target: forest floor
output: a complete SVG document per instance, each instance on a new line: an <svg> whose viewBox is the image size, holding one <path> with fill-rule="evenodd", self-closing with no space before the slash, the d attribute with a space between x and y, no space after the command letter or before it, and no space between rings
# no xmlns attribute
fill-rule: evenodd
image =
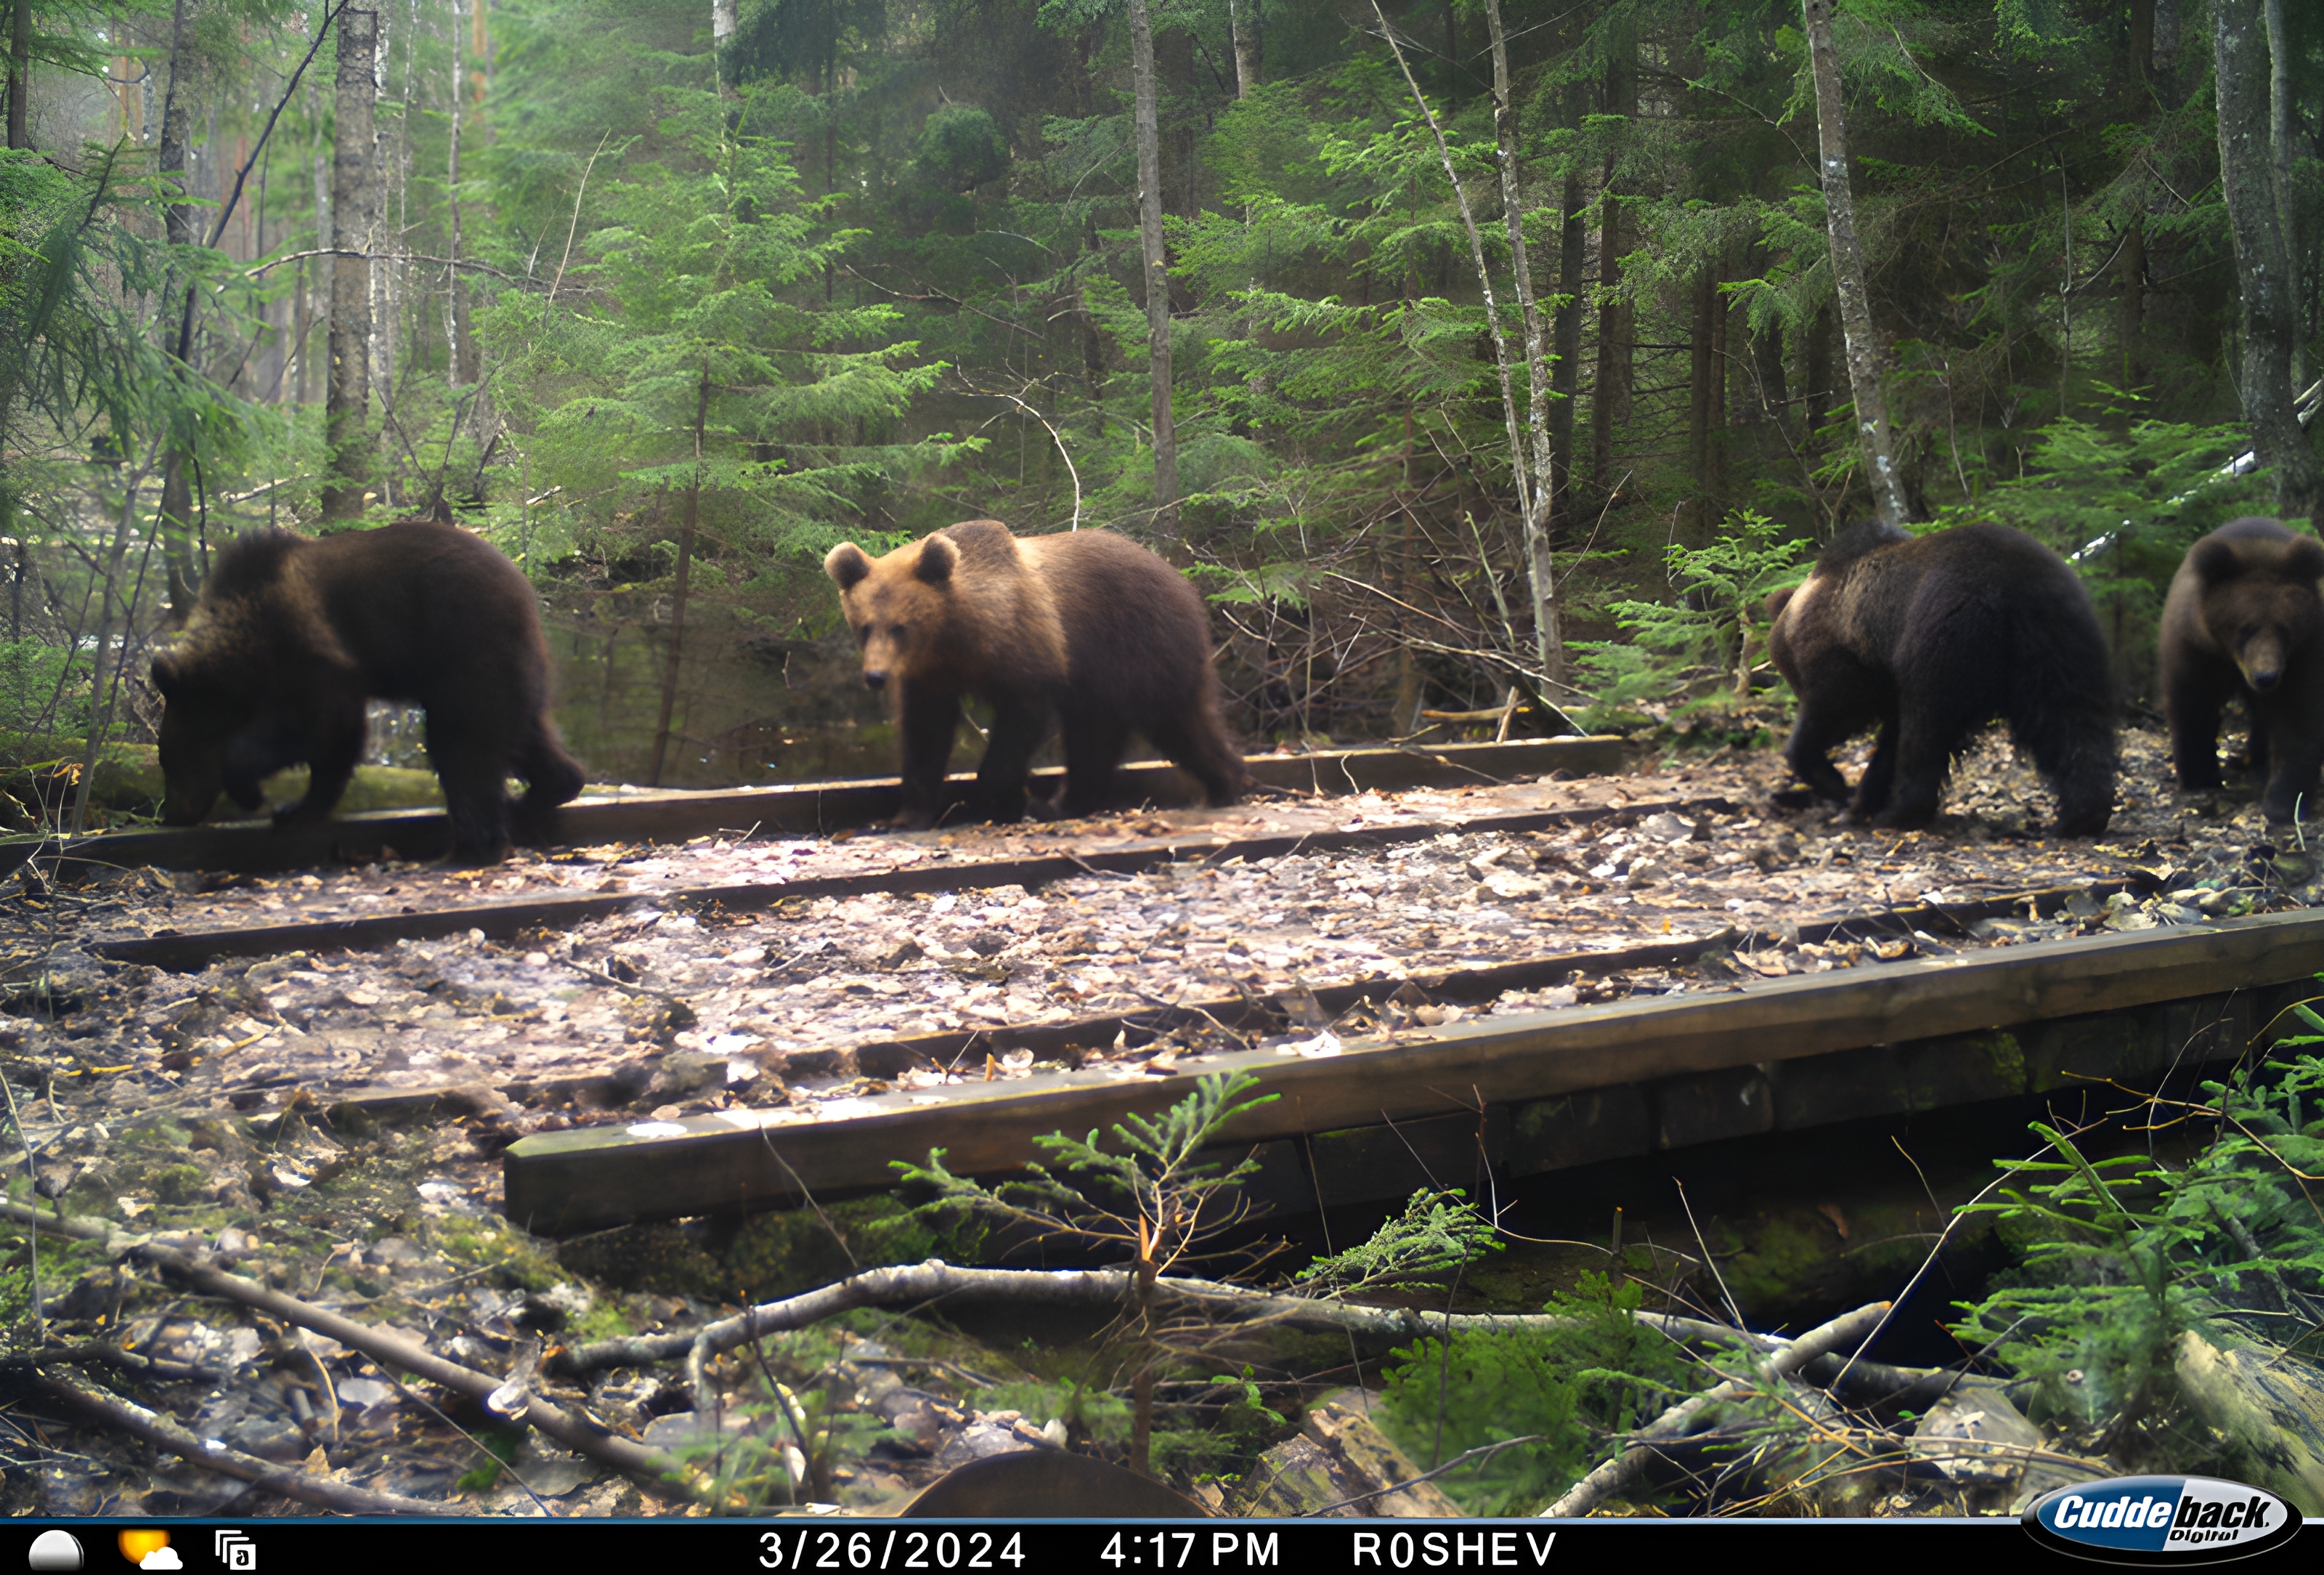
<svg viewBox="0 0 2324 1575"><path fill-rule="evenodd" d="M2067 842L2042 835L2047 796L1997 736L1962 761L1938 825L1909 833L1831 826L1830 810L1779 807L1787 774L1775 752L1727 750L1625 775L813 842L734 838L526 854L484 871L398 864L226 882L132 870L68 888L28 874L0 903L7 995L0 1061L43 1206L180 1247L485 1367L505 1367L534 1330L613 1333L676 1326L715 1313L699 1299L594 1291L500 1218L499 1150L522 1133L744 1106L831 1118L890 1080L864 1077L851 1047L940 1030L1055 1023L1180 1000L1406 977L1729 931L1780 936L1812 920L2144 875L2154 897L2080 901L2051 920L1987 919L1944 946L1994 945L2313 903L2322 894L2242 801L2177 801L2158 734L2126 731L2120 807L2106 838ZM512 1475L475 1469L477 1445L354 1351L217 1302L176 1296L108 1263L102 1249L42 1240L42 1288L52 1338L111 1342L195 1376L139 1390L203 1438L379 1490L441 1499L464 1478L480 1508L636 1514L650 1507L627 1481L528 1435ZM659 904L666 891L1175 839L1231 838L1595 806L1619 813L1536 833L1447 834L1390 847L1076 877L1044 887L811 899L747 915ZM374 952L227 959L189 974L106 960L87 949L106 939L502 898L551 890L634 892L634 906L552 937L404 941ZM0 1493L17 1512L216 1514L245 1489L23 1403L0 1417L23 1461ZM920 1444L851 1471L845 1502L892 1501L979 1427L999 1441L1040 1426L960 1386L917 1422ZM1731 967L1637 969L1504 996L1483 1011L1539 1011L1614 996L1734 987ZM594 1377L585 1395L595 1413L654 1442L687 1403L663 1376L628 1368ZM915 1362L1017 1371L1021 1357L918 1333L900 1357L885 1346L798 1348L808 1374L862 1357L860 1377ZM1871 966L1910 947L1797 943L1736 954L1758 974ZM907 1068L891 1080L937 1099L946 1080L1034 1075L1030 1050L959 1070ZM318 1118L349 1090L420 1092L421 1119ZM29 1296L21 1236L0 1294ZM1133 1077L1168 1047L1106 1051Z"/></svg>

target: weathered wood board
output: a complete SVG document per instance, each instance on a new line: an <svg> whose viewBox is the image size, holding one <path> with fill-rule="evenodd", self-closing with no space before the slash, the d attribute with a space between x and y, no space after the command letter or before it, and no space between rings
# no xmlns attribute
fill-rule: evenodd
<svg viewBox="0 0 2324 1575"><path fill-rule="evenodd" d="M449 850L448 824L440 810L377 811L279 829L263 821L95 835L64 842L31 837L0 840L0 875L35 855L55 853L65 861L119 868L263 872L378 859L389 852L406 859L433 859ZM891 818L901 806L897 779L871 779L709 792L624 789L616 796L584 798L558 811L549 839L566 845L684 838L721 832L800 837L873 825ZM1620 771L1627 747L1620 738L1592 737L1414 748L1369 748L1248 758L1251 783L1260 789L1323 794L1505 782L1561 771L1580 774ZM1176 807L1201 801L1196 784L1167 762L1123 765L1116 774L1111 808ZM947 781L949 800L963 804L973 790L973 776L957 773ZM1035 774L1037 794L1050 792L1062 774L1055 770Z"/></svg>
<svg viewBox="0 0 2324 1575"><path fill-rule="evenodd" d="M1266 1050L1222 1053L1171 1075L1063 1072L1024 1082L948 1085L939 1093L873 1095L814 1118L779 1108L530 1135L503 1154L507 1216L535 1231L562 1235L630 1221L769 1207L890 1185L892 1163L942 1147L957 1172L997 1175L1037 1157L1034 1139L1056 1130L1084 1131L1183 1098L1199 1074L1250 1070L1277 1098L1238 1121L1240 1142L1303 1139L1424 1119L1456 1137L1448 1152L1471 1153L1506 1107L1506 1135L1493 1161L1519 1174L1798 1126L2070 1087L2079 1079L2142 1077L2236 1053L2252 1026L2248 992L2296 985L2324 970L2324 913L2301 912L2124 935L2054 941L1769 981L1743 989L1495 1017L1306 1057ZM1411 1181L1395 1163L1358 1159L1335 1168L1372 1198L1394 1196Z"/></svg>

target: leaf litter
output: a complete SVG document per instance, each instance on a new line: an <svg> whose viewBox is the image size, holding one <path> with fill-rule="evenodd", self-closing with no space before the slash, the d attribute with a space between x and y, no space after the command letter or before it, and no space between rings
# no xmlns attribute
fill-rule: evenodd
<svg viewBox="0 0 2324 1575"><path fill-rule="evenodd" d="M612 1311L498 1213L497 1152L524 1133L743 1107L839 1117L866 1093L1037 1077L1063 1064L999 1048L951 1064L867 1065L862 1049L918 1035L1053 1025L1215 999L1269 1003L1286 1052L1328 1056L1349 1033L1708 988L1944 950L2212 920L2324 900L2303 850L2273 841L2250 802L2172 797L2163 740L2128 730L2117 816L2099 842L2047 838L2040 784L1994 735L1963 757L1937 826L1906 833L1834 825L1829 807L1784 807L1784 770L1771 752L1730 751L1628 776L1388 793L925 835L770 841L742 837L530 853L483 872L398 864L226 883L134 870L66 887L29 873L6 897L0 1050L33 1184L13 1197L182 1246L355 1316L387 1320L457 1360L504 1372L543 1329L579 1328ZM50 1329L199 1374L157 1401L206 1438L382 1489L517 1513L645 1513L635 1487L528 1433L500 1446L507 1468L477 1469L476 1417L447 1418L360 1355L297 1329L164 1295L101 1256L44 1243ZM662 893L1038 854L1454 820L1546 809L1604 809L1603 819L1525 833L1448 831L1382 848L1315 850L1221 864L1200 856L1133 876L1092 872L1042 886L807 898L747 914L659 902ZM187 974L106 960L88 949L106 939L613 887L636 896L623 912L503 943L469 935L353 952L224 959ZM49 1513L242 1514L281 1499L47 1422L0 1419L34 1465L6 1489ZM1467 1005L1435 1000L1430 982L1458 970L1707 937L1723 941L1693 964L1595 972ZM2109 895L2076 890L2052 917L1990 917L1933 934L1815 943L1797 932L1817 920L2118 884ZM1073 1049L1070 1061L1132 1075L1197 1065L1224 1028L1198 1010L1163 1033ZM626 1368L569 1397L640 1437L686 1403L656 1375ZM1044 1426L915 1389L900 1403L931 1440ZM706 1302L647 1295L622 1302L621 1327L648 1331L706 1317ZM1377 983L1377 996L1334 1017L1315 990ZM872 1497L908 1491L915 1477L883 1467L864 1479ZM886 1398L897 1385L868 1379L852 1393Z"/></svg>

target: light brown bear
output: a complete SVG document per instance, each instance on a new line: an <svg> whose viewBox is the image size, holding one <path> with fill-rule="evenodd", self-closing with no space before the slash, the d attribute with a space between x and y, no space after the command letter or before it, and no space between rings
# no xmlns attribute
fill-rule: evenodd
<svg viewBox="0 0 2324 1575"><path fill-rule="evenodd" d="M415 519L312 540L278 530L252 533L226 546L182 629L152 663L151 679L166 701L158 737L166 824L194 825L206 817L223 791L247 811L263 803L259 783L274 772L302 762L311 768L306 797L277 811L277 824L327 817L351 780L365 745L367 699L402 699L426 708L427 746L447 804L456 860L493 861L506 850L512 808L526 840L546 837L551 811L580 793L584 774L564 749L548 711L549 668L533 588L521 571L488 542L447 523ZM512 774L527 781L528 792L512 807L505 784Z"/></svg>
<svg viewBox="0 0 2324 1575"><path fill-rule="evenodd" d="M2324 544L2271 519L2246 516L2230 522L2194 543L2175 576L2166 599L2160 632L2161 680L2179 785L2188 791L2221 786L2217 743L2223 709L2229 698L2241 697L2250 721L2249 765L2269 774L2262 807L2268 820L2319 820L2319 765L2324 765Z"/></svg>
<svg viewBox="0 0 2324 1575"><path fill-rule="evenodd" d="M1067 777L1058 811L1072 817L1103 807L1111 774L1134 731L1199 782L1214 805L1233 802L1245 783L1245 767L1222 721L1205 608L1184 576L1155 554L1120 536L1093 530L1019 538L996 520L959 523L874 560L852 542L832 549L824 566L840 590L843 613L862 646L864 682L892 695L901 737L903 810L893 823L915 830L934 825L944 809L943 785L965 696L987 701L996 713L972 805L977 817L1008 822L1023 815L1029 761L1055 720L1062 724Z"/></svg>

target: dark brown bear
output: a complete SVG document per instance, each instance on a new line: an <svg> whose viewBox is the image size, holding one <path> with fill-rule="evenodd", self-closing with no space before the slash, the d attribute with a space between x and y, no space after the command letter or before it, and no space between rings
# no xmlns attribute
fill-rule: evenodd
<svg viewBox="0 0 2324 1575"><path fill-rule="evenodd" d="M183 629L152 664L152 680L166 702L158 744L166 788L162 819L176 826L200 822L223 790L246 811L260 807L264 777L302 761L311 768L307 795L276 812L278 824L327 816L349 782L365 746L365 700L375 698L419 704L427 710L427 745L447 804L456 858L494 860L508 844L508 778L523 777L529 789L517 807L527 833L537 834L548 812L580 792L583 772L566 753L548 713L549 666L533 589L520 570L488 543L447 523L410 521L313 540L273 530L244 536L225 547Z"/></svg>
<svg viewBox="0 0 2324 1575"><path fill-rule="evenodd" d="M833 549L825 568L840 590L844 615L862 645L865 684L892 692L902 740L902 811L893 823L911 829L933 826L943 808L942 788L965 696L986 700L997 713L979 773L973 808L979 818L1013 821L1024 812L1028 763L1056 719L1062 724L1067 777L1058 811L1074 817L1101 809L1130 733L1138 733L1201 783L1213 805L1234 801L1245 781L1245 767L1221 719L1206 610L1185 578L1155 554L1120 536L1097 530L1018 538L996 520L960 523L874 560L852 542Z"/></svg>
<svg viewBox="0 0 2324 1575"><path fill-rule="evenodd" d="M2324 760L2324 603L2318 584L2324 577L2324 544L2269 518L2247 517L2230 522L2195 543L2176 573L2165 603L2160 634L2161 680L2179 785L2190 791L2221 786L2217 741L2224 704L2239 695L2250 721L2249 764L2268 773L2263 811L2273 821L2317 819L2319 770Z"/></svg>
<svg viewBox="0 0 2324 1575"><path fill-rule="evenodd" d="M2052 551L2016 531L1993 523L1969 523L1920 537L1875 523L1846 530L1824 551L1805 584L1770 598L1772 656L1800 699L1786 757L1820 797L1839 802L1848 792L1828 751L1869 727L1879 727L1874 755L1855 792L1849 818L1885 828L1923 825L1934 817L1949 766L1987 721L2001 717L2057 796L2060 835L2098 835L2110 820L2116 761L2107 653L2089 596L2071 569Z"/></svg>

